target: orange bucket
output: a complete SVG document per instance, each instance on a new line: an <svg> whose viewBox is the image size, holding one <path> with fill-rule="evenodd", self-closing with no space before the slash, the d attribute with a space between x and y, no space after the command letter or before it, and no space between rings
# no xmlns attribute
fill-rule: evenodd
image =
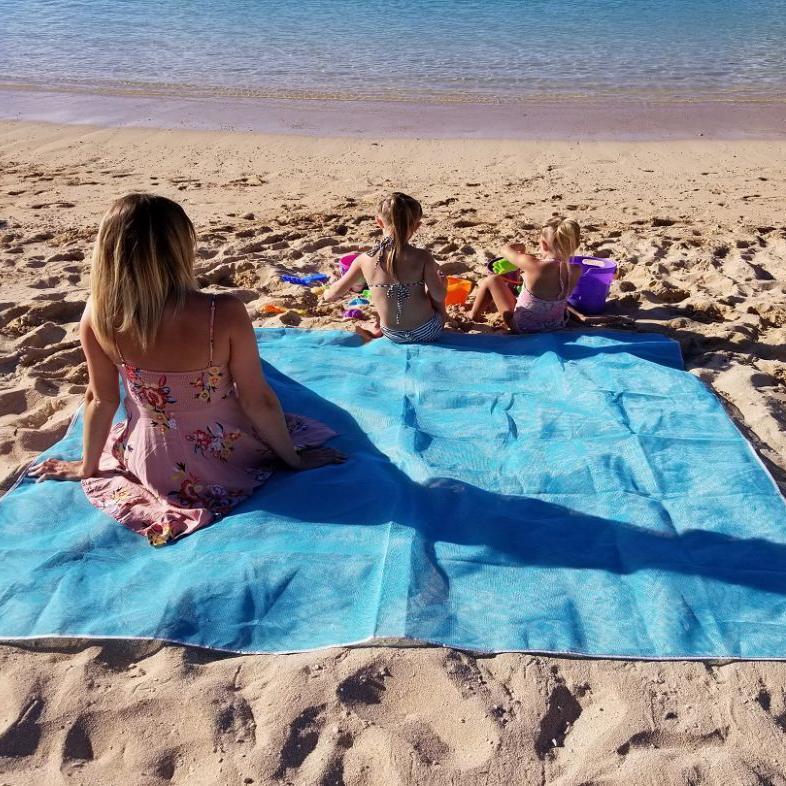
<svg viewBox="0 0 786 786"><path fill-rule="evenodd" d="M445 301L446 305L461 305L465 303L472 289L472 282L466 279L452 276L447 276L447 292Z"/></svg>

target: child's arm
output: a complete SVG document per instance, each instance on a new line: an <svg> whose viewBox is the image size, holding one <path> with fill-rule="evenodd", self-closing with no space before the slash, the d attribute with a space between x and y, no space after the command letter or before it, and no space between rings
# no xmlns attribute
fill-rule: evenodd
<svg viewBox="0 0 786 786"><path fill-rule="evenodd" d="M360 261L363 255L359 255L352 263L348 270L340 279L329 286L323 294L322 299L327 302L333 302L343 297L358 283L363 279L363 273Z"/></svg>
<svg viewBox="0 0 786 786"><path fill-rule="evenodd" d="M508 243L502 248L501 255L521 270L526 272L537 266L538 262L537 258L531 254L526 253L524 244L519 243Z"/></svg>
<svg viewBox="0 0 786 786"><path fill-rule="evenodd" d="M426 285L426 291L434 306L435 310L444 315L446 312L445 300L447 292L447 288L445 282L433 257L429 253L427 261L424 267L424 281Z"/></svg>

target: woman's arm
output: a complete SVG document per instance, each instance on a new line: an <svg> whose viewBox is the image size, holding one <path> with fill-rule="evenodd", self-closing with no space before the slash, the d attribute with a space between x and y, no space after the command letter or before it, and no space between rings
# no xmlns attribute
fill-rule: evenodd
<svg viewBox="0 0 786 786"><path fill-rule="evenodd" d="M344 455L332 448L319 448L298 453L293 445L279 400L264 378L253 328L243 303L233 298L223 298L221 319L229 328L230 353L229 368L236 387L239 403L260 436L280 459L292 469L308 469L331 463L340 463L344 461Z"/></svg>
<svg viewBox="0 0 786 786"><path fill-rule="evenodd" d="M89 303L80 323L80 340L87 359L89 381L85 404L83 450L82 465L83 477L93 477L98 471L99 460L107 440L114 416L120 403L118 372L114 362L105 352L99 343L93 331L90 319Z"/></svg>
<svg viewBox="0 0 786 786"><path fill-rule="evenodd" d="M345 295L357 284L363 279L363 273L360 261L362 254L357 257L353 261L350 267L342 277L327 288L323 294L322 299L327 302L333 302L339 299Z"/></svg>
<svg viewBox="0 0 786 786"><path fill-rule="evenodd" d="M88 303L80 323L80 341L87 360L89 381L85 399L83 448L82 459L77 461L64 461L57 459L49 459L31 469L30 474L40 480L50 479L75 480L92 477L98 473L100 458L106 443L115 413L120 403L118 375L116 366L100 345L93 331L90 320L90 307Z"/></svg>

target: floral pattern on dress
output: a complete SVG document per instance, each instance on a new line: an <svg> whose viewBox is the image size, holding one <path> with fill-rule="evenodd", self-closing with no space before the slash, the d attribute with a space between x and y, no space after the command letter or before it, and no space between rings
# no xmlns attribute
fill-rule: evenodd
<svg viewBox="0 0 786 786"><path fill-rule="evenodd" d="M221 368L217 366L213 366L201 372L197 378L189 383L196 391L194 398L210 403L212 399L212 395L219 389L223 375Z"/></svg>
<svg viewBox="0 0 786 786"><path fill-rule="evenodd" d="M226 431L220 422L215 422L215 430L208 425L205 429L197 429L186 436L186 440L194 443L194 452L202 456L211 456L225 463L234 449L234 443L238 441L243 434L239 431Z"/></svg>
<svg viewBox="0 0 786 786"><path fill-rule="evenodd" d="M188 471L185 462L178 462L176 466L177 472L171 477L175 482L180 484L178 489L168 493L168 497L182 507L187 508L204 507L216 516L223 516L236 505L238 501L247 496L246 492L234 489L229 489L219 484L211 484L207 483Z"/></svg>
<svg viewBox="0 0 786 786"><path fill-rule="evenodd" d="M163 431L176 427L174 419L167 410L167 405L178 403L172 395L171 389L167 384L167 379L166 375L159 376L157 383L149 383L144 381L142 377L142 369L126 366L130 393L141 406L150 416L154 428L159 428Z"/></svg>
<svg viewBox="0 0 786 786"><path fill-rule="evenodd" d="M116 427L121 435L111 443L111 455L116 461L120 469L124 470L127 468L126 453L130 452L134 449L128 442L128 421L123 421Z"/></svg>
<svg viewBox="0 0 786 786"><path fill-rule="evenodd" d="M144 497L137 493L129 486L119 486L110 490L103 502L103 509L110 515L116 518L122 517L129 508L140 503L144 503Z"/></svg>
<svg viewBox="0 0 786 786"><path fill-rule="evenodd" d="M188 527L186 520L182 517L170 516L165 520L152 524L145 530L145 534L151 546L156 547L164 546L186 531Z"/></svg>

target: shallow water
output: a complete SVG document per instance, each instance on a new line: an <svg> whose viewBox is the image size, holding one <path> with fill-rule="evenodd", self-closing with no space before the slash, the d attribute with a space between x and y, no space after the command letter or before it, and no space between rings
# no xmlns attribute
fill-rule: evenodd
<svg viewBox="0 0 786 786"><path fill-rule="evenodd" d="M394 3L377 0L235 0L0 0L0 82L134 89L147 93L159 89L184 94L208 92L277 96L391 98L446 101L514 101L535 97L732 97L761 98L786 95L786 0L627 0L404 0Z"/></svg>

